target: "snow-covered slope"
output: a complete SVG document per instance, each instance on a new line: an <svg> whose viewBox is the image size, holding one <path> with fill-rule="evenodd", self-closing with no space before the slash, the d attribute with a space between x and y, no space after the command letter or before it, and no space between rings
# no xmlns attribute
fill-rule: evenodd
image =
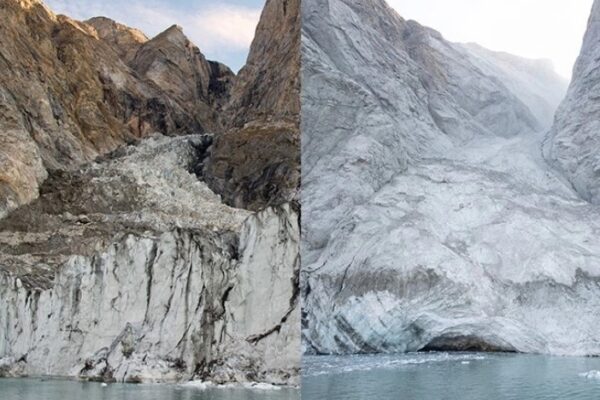
<svg viewBox="0 0 600 400"><path fill-rule="evenodd" d="M552 92L560 92L564 84L557 75L548 73L544 67L537 77L528 66L513 74L504 63L494 63L498 55L491 52L445 41L440 34L413 21L405 21L382 0L357 1L347 0L308 1L303 4L303 135L302 144L304 227L309 233L304 256L313 261L312 249L320 249L327 242L330 228L352 207L367 200L397 173L405 169L409 161L428 156L445 154L454 146L476 137L489 136L510 137L550 125L550 119L535 119L541 108L545 116L557 106L560 99L554 93L539 104L536 91L509 89L522 87L521 82L528 78L530 87L550 87ZM519 60L522 65L535 63L527 60Z"/></svg>
<svg viewBox="0 0 600 400"><path fill-rule="evenodd" d="M545 129L550 127L553 121L555 112L559 103L563 100L569 82L554 71L551 61L547 60L532 60L519 57L503 52L491 51L475 43L459 44L468 54L469 60L481 70L488 75L494 76L501 80L530 110Z"/></svg>
<svg viewBox="0 0 600 400"><path fill-rule="evenodd" d="M440 349L510 350L564 354L600 354L600 318L599 209L585 202L546 165L540 148L552 109L557 106L563 81L545 68L536 69L536 63L472 46L449 43L434 31L403 20L381 0L306 0L304 4L303 139L303 281L304 307L303 334L307 351L338 353ZM513 72L509 65L524 66Z"/></svg>
<svg viewBox="0 0 600 400"><path fill-rule="evenodd" d="M596 204L600 203L600 134L600 99L598 95L600 88L600 2L595 0L589 21L581 52L573 71L573 78L566 97L557 112L554 124L545 144L545 154L550 163L555 167L567 178L582 197Z"/></svg>

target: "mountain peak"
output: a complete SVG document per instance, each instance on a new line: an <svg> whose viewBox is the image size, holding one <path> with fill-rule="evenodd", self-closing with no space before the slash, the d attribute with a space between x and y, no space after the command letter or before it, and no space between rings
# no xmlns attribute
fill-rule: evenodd
<svg viewBox="0 0 600 400"><path fill-rule="evenodd" d="M232 93L232 101L229 108L235 116L232 120L232 125L240 127L254 119L295 119L299 114L300 107L299 100L300 30L300 0L268 0L263 11L256 31L256 35L252 43L246 66L241 70Z"/></svg>
<svg viewBox="0 0 600 400"><path fill-rule="evenodd" d="M85 21L86 24L94 28L99 39L102 39L112 47L127 64L132 60L140 46L148 40L147 36L140 30L132 28L106 17L98 16Z"/></svg>
<svg viewBox="0 0 600 400"><path fill-rule="evenodd" d="M190 42L186 35L184 34L183 29L180 25L174 24L156 36L151 40L159 40L164 39L169 41L180 46L185 46L190 43Z"/></svg>
<svg viewBox="0 0 600 400"><path fill-rule="evenodd" d="M141 30L127 26L107 17L101 16L96 16L84 22L94 27L98 32L100 36L105 37L111 34L127 34L135 41L139 43L144 43L149 39Z"/></svg>
<svg viewBox="0 0 600 400"><path fill-rule="evenodd" d="M37 5L45 6L41 0L18 0L15 2L21 6L21 7L25 9L29 9Z"/></svg>
<svg viewBox="0 0 600 400"><path fill-rule="evenodd" d="M176 24L172 24L165 32L177 32L183 34L183 29L180 25Z"/></svg>

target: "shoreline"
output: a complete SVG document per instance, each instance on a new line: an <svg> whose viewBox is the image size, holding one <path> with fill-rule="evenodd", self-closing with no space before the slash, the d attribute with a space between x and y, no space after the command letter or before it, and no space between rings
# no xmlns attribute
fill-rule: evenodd
<svg viewBox="0 0 600 400"><path fill-rule="evenodd" d="M217 383L210 381L204 381L194 380L178 382L106 382L101 380L83 379L76 377L62 376L45 375L41 376L0 376L0 382L11 380L28 380L46 382L50 381L59 382L87 383L100 385L105 387L114 385L121 386L138 386L142 387L147 386L176 387L194 390L246 390L264 391L295 390L300 390L300 385L279 385L263 382L241 382Z"/></svg>

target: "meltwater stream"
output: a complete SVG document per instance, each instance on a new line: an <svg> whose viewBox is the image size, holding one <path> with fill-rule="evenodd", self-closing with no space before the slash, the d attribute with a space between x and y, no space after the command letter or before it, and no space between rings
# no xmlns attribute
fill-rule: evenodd
<svg viewBox="0 0 600 400"><path fill-rule="evenodd" d="M98 383L94 383L63 380L33 379L0 379L0 400L7 400L300 400L300 390L283 388L257 389L231 388L232 389L215 388L201 389L184 385L149 385L111 384L106 386Z"/></svg>
<svg viewBox="0 0 600 400"><path fill-rule="evenodd" d="M424 353L418 354L358 356L309 356L304 358L302 392L302 400L365 400L369 399L386 400L576 400L591 400L600 399L600 359L538 356L533 355L467 353Z"/></svg>

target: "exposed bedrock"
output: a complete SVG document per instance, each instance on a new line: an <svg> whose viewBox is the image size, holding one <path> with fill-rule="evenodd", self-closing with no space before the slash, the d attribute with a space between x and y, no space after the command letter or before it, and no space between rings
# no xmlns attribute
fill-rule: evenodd
<svg viewBox="0 0 600 400"><path fill-rule="evenodd" d="M119 147L158 132L168 135L214 132L220 128L218 110L227 99L233 75L224 65L207 61L197 48L190 43L178 27L173 27L150 41L140 32L102 17L83 22L54 14L39 1L2 0L0 13L3 23L0 27L0 68L3 72L0 77L0 217L22 204L26 204L37 197L40 184L46 179L49 170L73 169Z"/></svg>
<svg viewBox="0 0 600 400"><path fill-rule="evenodd" d="M595 0L579 57L574 67L572 80L566 97L558 109L553 126L544 143L544 154L549 163L565 177L583 199L600 205L600 137L598 133L600 129L600 102L597 94L600 89L600 2Z"/></svg>
<svg viewBox="0 0 600 400"><path fill-rule="evenodd" d="M232 206L256 210L269 206L292 202L298 209L300 177L300 37L301 24L299 0L267 0L261 17L247 62L238 75L231 89L230 101L225 106L223 124L226 128L223 134L217 136L206 161L203 176L211 188L222 195L224 202Z"/></svg>

